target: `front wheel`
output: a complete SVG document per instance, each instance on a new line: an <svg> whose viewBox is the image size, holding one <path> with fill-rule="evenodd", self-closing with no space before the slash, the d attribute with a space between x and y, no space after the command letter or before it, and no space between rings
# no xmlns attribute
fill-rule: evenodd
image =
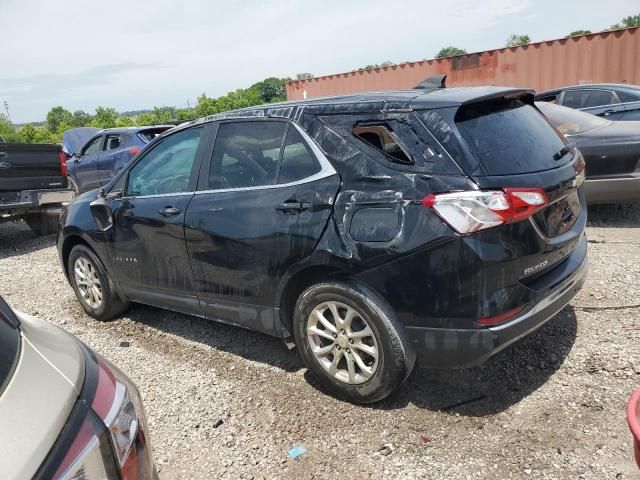
<svg viewBox="0 0 640 480"><path fill-rule="evenodd" d="M320 283L305 290L298 299L294 314L294 333L298 349L306 365L325 388L337 396L356 403L371 403L381 400L396 390L409 375L415 362L415 357L403 330L389 306L367 287L353 281Z"/></svg>
<svg viewBox="0 0 640 480"><path fill-rule="evenodd" d="M128 302L122 301L118 295L106 269L95 253L85 245L76 245L71 251L68 260L68 269L70 282L82 307L93 318L103 321L111 319L128 309Z"/></svg>

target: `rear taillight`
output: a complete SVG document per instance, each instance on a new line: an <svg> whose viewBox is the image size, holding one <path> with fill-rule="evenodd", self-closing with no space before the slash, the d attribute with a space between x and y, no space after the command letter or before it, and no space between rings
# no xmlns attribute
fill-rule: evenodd
<svg viewBox="0 0 640 480"><path fill-rule="evenodd" d="M60 168L62 177L67 177L68 173L66 161L67 160L66 155L65 153L61 151L58 156L59 156Z"/></svg>
<svg viewBox="0 0 640 480"><path fill-rule="evenodd" d="M424 206L432 209L450 226L460 234L468 234L476 231L523 220L530 217L549 203L544 190L537 188L506 188L502 190L484 191L470 191L436 194L430 194L422 200Z"/></svg>
<svg viewBox="0 0 640 480"><path fill-rule="evenodd" d="M82 478L91 479L118 478L124 480L147 479L152 477L153 465L150 447L146 432L146 420L141 400L137 389L118 369L102 358L98 357L97 380L93 382L93 393L90 408L88 404L88 398L80 400L77 407L80 425L73 438L60 454L56 452L62 458L55 468L55 473L47 478L60 479Z"/></svg>
<svg viewBox="0 0 640 480"><path fill-rule="evenodd" d="M133 156L137 155L141 150L140 148L135 147L131 147L128 149L130 154Z"/></svg>

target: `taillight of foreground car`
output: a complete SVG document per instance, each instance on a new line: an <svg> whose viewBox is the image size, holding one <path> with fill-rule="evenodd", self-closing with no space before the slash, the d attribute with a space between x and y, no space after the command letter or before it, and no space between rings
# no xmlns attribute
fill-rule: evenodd
<svg viewBox="0 0 640 480"><path fill-rule="evenodd" d="M61 151L58 155L60 164L61 176L63 177L67 177L68 173L67 165L66 160L67 162L67 158L65 153Z"/></svg>
<svg viewBox="0 0 640 480"><path fill-rule="evenodd" d="M527 219L543 208L548 205L548 199L543 189L537 188L505 188L501 190L477 191L470 191L436 194L430 194L422 200L424 206L434 210L436 214L457 232L461 234L468 234L481 230Z"/></svg>
<svg viewBox="0 0 640 480"><path fill-rule="evenodd" d="M104 359L99 357L97 380L90 408L86 408L82 422L73 439L63 452L53 452L62 459L57 463L53 479L69 479L98 480L115 478L125 480L152 479L153 467L151 450L146 431L146 421L143 406L137 389L119 370ZM87 404L80 401L76 408L81 407Z"/></svg>

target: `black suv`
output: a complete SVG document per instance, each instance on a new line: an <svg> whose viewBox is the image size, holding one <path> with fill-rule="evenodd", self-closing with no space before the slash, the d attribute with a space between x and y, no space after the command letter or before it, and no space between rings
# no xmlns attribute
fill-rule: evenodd
<svg viewBox="0 0 640 480"><path fill-rule="evenodd" d="M305 363L327 389L353 402L374 402L390 394L409 376L417 356L426 367L463 367L477 364L540 326L565 306L582 285L586 271L585 205L582 187L584 163L579 152L566 143L534 106L532 91L493 87L415 90L354 95L255 107L201 119L170 130L154 140L106 188L79 196L62 215L58 238L59 260L84 309L95 319L108 320L124 311L131 300L233 324L294 341Z"/></svg>

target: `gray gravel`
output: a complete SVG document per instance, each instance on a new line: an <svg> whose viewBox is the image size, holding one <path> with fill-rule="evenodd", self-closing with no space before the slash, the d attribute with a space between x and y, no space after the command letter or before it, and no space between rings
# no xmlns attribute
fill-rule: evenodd
<svg viewBox="0 0 640 480"><path fill-rule="evenodd" d="M590 210L589 245L590 272L586 285L574 301L543 328L495 357L482 367L452 372L416 370L397 395L369 408L340 402L319 391L294 352L287 351L280 341L255 333L144 306L134 306L124 317L109 323L98 323L85 315L59 268L53 237L35 238L24 224L0 224L0 293L16 308L66 328L125 370L141 389L148 415L155 458L162 478L537 478L575 479L640 478L632 458L632 445L625 419L625 405L630 393L640 385L640 307L594 310L586 307L640 305L640 206L598 207ZM301 442L308 451L297 460L289 459L286 450Z"/></svg>

